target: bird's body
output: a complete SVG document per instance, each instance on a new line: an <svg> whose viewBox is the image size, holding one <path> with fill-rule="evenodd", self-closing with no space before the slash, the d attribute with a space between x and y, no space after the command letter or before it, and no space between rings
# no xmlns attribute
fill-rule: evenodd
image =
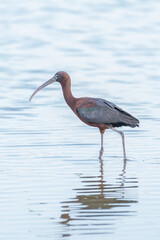
<svg viewBox="0 0 160 240"><path fill-rule="evenodd" d="M90 98L88 97L76 98L72 95L71 88L71 80L69 75L65 72L62 71L57 73L56 72L55 76L48 81L42 85L34 92L30 98L30 101L34 95L40 90L51 83L56 81L60 83L62 87L64 97L66 101L69 106L81 121L82 121L88 125L95 127L98 127L101 133L101 146L100 157L102 156L103 150L103 135L106 129L111 129L121 134L123 143L124 157L125 158L126 158L124 141L124 134L121 132L115 129L115 127L119 127L124 126L134 127L139 126L139 120L134 117L125 111L114 104L106 100L98 98Z"/></svg>
<svg viewBox="0 0 160 240"><path fill-rule="evenodd" d="M108 128L109 127L116 127L127 126L134 127L138 126L138 124L137 119L136 119L128 113L123 110L114 104L110 102L103 99L97 98L80 98L77 105L78 105L77 109L78 117L83 121L89 125L104 129Z"/></svg>

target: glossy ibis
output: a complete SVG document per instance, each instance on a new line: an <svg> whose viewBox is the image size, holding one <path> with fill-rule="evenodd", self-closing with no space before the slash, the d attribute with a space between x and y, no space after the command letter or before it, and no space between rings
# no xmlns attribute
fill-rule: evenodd
<svg viewBox="0 0 160 240"><path fill-rule="evenodd" d="M123 150L124 155L124 159L126 159L125 145L124 136L123 132L120 131L114 128L117 127L128 126L133 128L137 126L139 126L139 120L134 117L133 116L117 106L115 104L103 99L99 98L92 98L88 97L76 98L72 95L71 88L71 81L70 77L66 72L62 71L60 71L55 74L52 78L43 84L36 90L34 92L31 96L29 100L30 101L37 92L48 85L54 82L58 82L61 84L63 92L64 97L66 101L69 106L81 121L82 121L88 125L99 128L101 135L101 140L100 159L103 153L103 135L106 129L110 129L120 134L122 138Z"/></svg>

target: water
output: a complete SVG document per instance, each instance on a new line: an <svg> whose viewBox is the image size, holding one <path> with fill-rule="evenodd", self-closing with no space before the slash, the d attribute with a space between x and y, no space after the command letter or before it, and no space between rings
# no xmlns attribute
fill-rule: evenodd
<svg viewBox="0 0 160 240"><path fill-rule="evenodd" d="M160 239L160 134L160 127L159 123L160 115L159 93L160 85L160 59L160 1L110 1L104 0L98 1L91 0L67 1L34 0L25 2L14 0L0 1L0 30L1 34L0 43L0 79L1 83L0 106L0 223L0 238L4 240L19 240L80 239L140 239ZM140 128L134 129L124 128L128 161L124 164L120 136L108 130L105 135L105 149L103 160L98 159L100 144L100 135L97 129L86 126L75 117L64 101L60 86L56 83L37 94L30 104L28 100L33 91L60 70L66 70L72 77L72 89L75 96L88 96L104 98L115 103L140 119Z"/></svg>

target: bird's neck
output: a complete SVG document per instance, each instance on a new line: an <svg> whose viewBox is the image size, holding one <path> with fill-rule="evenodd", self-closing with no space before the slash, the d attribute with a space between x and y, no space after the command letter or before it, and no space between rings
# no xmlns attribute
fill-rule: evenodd
<svg viewBox="0 0 160 240"><path fill-rule="evenodd" d="M71 82L69 81L64 82L66 83L61 84L63 92L64 97L66 102L73 111L74 111L74 107L76 102L76 99L73 95L71 91Z"/></svg>

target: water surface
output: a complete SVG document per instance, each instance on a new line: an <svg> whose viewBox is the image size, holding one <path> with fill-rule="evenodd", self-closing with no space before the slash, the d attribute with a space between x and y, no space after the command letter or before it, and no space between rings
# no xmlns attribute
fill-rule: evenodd
<svg viewBox="0 0 160 240"><path fill-rule="evenodd" d="M0 79L1 83L0 106L0 195L0 237L4 240L19 240L79 239L138 239L155 240L160 238L160 138L160 127L159 123L160 115L159 91L160 87L160 46L160 5L158 1L124 1L94 1L85 0L64 2L66 1L35 0L24 2L7 0L0 3L0 29L1 33L0 44ZM31 103L27 101L36 88L54 75L58 70L66 70L72 78L72 89L75 96L89 96L103 98L113 102L140 119L140 128L135 129L127 128L122 128L126 136L127 162L124 163L120 136L108 130L105 135L105 150L102 161L98 158L100 146L100 135L97 129L86 126L74 115L64 101L60 86L56 83L37 94Z"/></svg>

